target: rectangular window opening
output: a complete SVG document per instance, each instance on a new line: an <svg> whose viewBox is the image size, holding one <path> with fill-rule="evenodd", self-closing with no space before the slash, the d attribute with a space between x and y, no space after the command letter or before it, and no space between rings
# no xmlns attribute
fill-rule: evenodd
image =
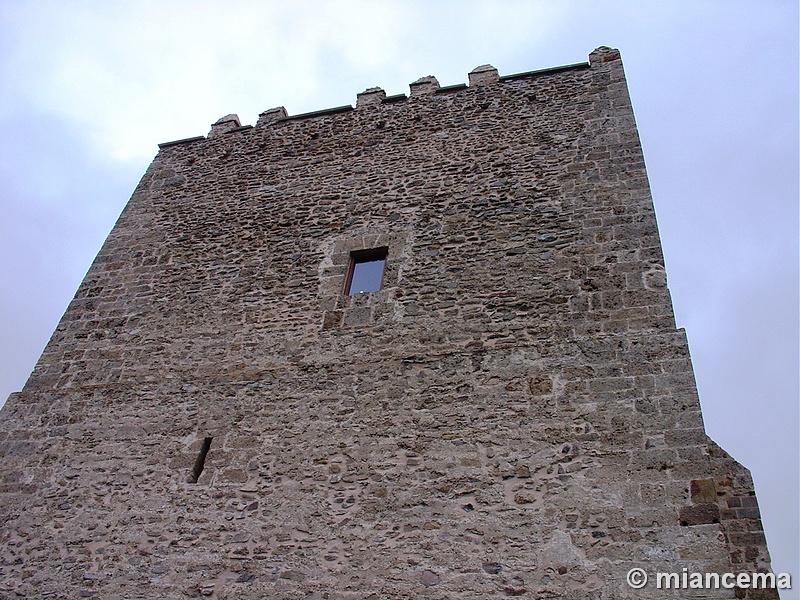
<svg viewBox="0 0 800 600"><path fill-rule="evenodd" d="M198 480L204 468L206 458L210 448L213 437L205 437L201 448L188 481L190 483L197 483Z"/></svg>
<svg viewBox="0 0 800 600"><path fill-rule="evenodd" d="M381 290L385 264L388 253L388 246L374 249L354 251L351 254L345 290L346 295L374 292Z"/></svg>

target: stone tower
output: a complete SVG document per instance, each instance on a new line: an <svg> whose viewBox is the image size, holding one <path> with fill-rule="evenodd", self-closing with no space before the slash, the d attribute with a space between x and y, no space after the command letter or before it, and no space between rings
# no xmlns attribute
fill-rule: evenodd
<svg viewBox="0 0 800 600"><path fill-rule="evenodd" d="M776 591L720 589L686 592L656 589L656 572L767 573L769 559L750 474L705 435L685 335L675 325L645 167L618 51L599 47L586 63L506 76L487 64L469 73L469 84L441 88L433 76L412 83L409 98L372 88L358 95L357 105L289 116L282 107L264 112L253 128L231 114L215 123L207 136L162 144L59 324L23 391L11 395L0 417L0 598L416 598L557 598L570 600L668 597L776 598ZM626 572L643 567L652 579L642 590L628 587Z"/></svg>

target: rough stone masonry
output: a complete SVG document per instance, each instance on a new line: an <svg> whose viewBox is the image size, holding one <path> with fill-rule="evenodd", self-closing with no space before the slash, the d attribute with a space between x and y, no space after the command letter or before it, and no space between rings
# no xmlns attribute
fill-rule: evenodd
<svg viewBox="0 0 800 600"><path fill-rule="evenodd" d="M409 97L371 88L358 95L357 105L291 116L281 107L263 112L254 128L229 115L214 124L208 136L165 143L145 174L64 315L24 389L10 397L0 417L0 598L463 599L776 598L775 591L631 589L624 576L633 566L654 572L768 572L769 558L750 474L705 435L685 334L675 327L649 185L618 51L600 47L584 63L502 77L488 64L469 73L469 85L441 87L433 76L412 83ZM385 261L378 292L347 294L352 265L368 253Z"/></svg>

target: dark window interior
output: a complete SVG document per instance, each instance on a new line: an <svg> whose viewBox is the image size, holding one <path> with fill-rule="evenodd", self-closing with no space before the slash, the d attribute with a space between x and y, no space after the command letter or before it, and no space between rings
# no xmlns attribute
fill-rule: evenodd
<svg viewBox="0 0 800 600"><path fill-rule="evenodd" d="M204 468L205 461L211 445L213 437L205 437L202 446L194 465L192 473L187 481L190 483L197 483L198 480Z"/></svg>

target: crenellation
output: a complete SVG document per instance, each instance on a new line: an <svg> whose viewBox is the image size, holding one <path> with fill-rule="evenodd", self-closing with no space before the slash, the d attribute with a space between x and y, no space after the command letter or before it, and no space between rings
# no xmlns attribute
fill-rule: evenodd
<svg viewBox="0 0 800 600"><path fill-rule="evenodd" d="M463 90L467 88L467 84L456 84L450 86L440 87L435 90L435 94L443 94L455 92Z"/></svg>
<svg viewBox="0 0 800 600"><path fill-rule="evenodd" d="M475 87L479 85L490 85L500 81L498 70L490 64L485 64L477 67L468 74L469 87Z"/></svg>
<svg viewBox="0 0 800 600"><path fill-rule="evenodd" d="M382 99L382 104L391 104L404 101L409 98L404 94L398 94L396 95L388 96Z"/></svg>
<svg viewBox="0 0 800 600"><path fill-rule="evenodd" d="M437 79L433 75L428 75L420 78L410 84L410 91L411 97L428 95L434 93L440 87Z"/></svg>
<svg viewBox="0 0 800 600"><path fill-rule="evenodd" d="M234 114L229 114L220 118L212 125L207 137L212 138L219 136L220 134L228 132L233 129L239 128L241 125L238 115Z"/></svg>
<svg viewBox="0 0 800 600"><path fill-rule="evenodd" d="M163 142L158 144L159 149L164 149L179 145L192 143L207 139L203 136L196 136L194 137L181 139L167 142Z"/></svg>
<svg viewBox="0 0 800 600"><path fill-rule="evenodd" d="M315 117L319 117L351 112L355 109L350 105L345 105L338 107L294 115L290 115L283 117L282 122L286 121L301 120Z"/></svg>
<svg viewBox="0 0 800 600"><path fill-rule="evenodd" d="M260 114L255 128L261 128L266 127L284 119L289 115L283 106L274 108L265 111Z"/></svg>
<svg viewBox="0 0 800 600"><path fill-rule="evenodd" d="M357 104L356 108L362 108L362 107L381 103L385 101L386 97L385 91L379 87L372 87L357 95Z"/></svg>

